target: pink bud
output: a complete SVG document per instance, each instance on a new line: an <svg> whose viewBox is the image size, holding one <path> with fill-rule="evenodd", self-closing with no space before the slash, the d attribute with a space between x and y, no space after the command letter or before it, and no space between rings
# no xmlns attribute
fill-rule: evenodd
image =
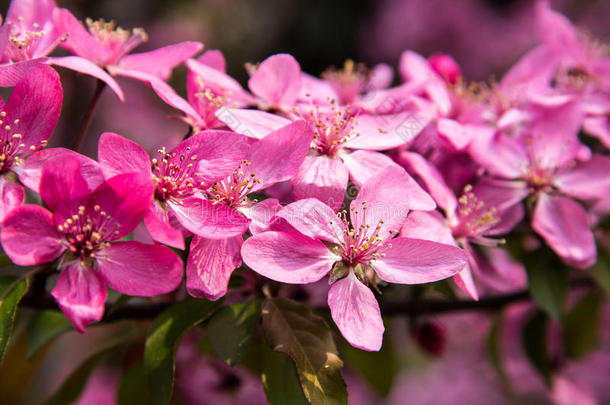
<svg viewBox="0 0 610 405"><path fill-rule="evenodd" d="M446 54L436 53L428 58L431 68L444 79L447 83L451 84L455 84L461 75L461 71L459 66L455 60L450 56Z"/></svg>

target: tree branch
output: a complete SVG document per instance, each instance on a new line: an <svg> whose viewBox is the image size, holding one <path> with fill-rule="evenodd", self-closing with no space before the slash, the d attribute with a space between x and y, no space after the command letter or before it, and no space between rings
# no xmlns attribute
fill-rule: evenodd
<svg viewBox="0 0 610 405"><path fill-rule="evenodd" d="M483 298L478 301L468 300L457 300L453 301L437 299L431 299L402 302L380 302L382 315L425 315L464 311L493 311L498 310L511 303L532 299L529 290L524 290L514 293ZM105 307L105 315L101 322L110 322L127 319L136 320L151 320L172 304L166 303L142 302L128 303L113 309L113 303L107 303ZM60 310L57 303L47 291L42 292L36 289L28 291L21 301L19 306L31 308ZM578 278L570 282L570 289L585 288L593 288L596 284L589 278ZM321 307L317 310L328 311L328 307Z"/></svg>

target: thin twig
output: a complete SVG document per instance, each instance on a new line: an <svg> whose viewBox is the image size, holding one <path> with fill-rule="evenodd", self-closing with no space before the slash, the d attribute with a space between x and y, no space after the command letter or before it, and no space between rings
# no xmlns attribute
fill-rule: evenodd
<svg viewBox="0 0 610 405"><path fill-rule="evenodd" d="M73 145L73 150L78 151L84 139L96 106L103 91L106 85L101 79L97 79L96 86L95 90L91 99L80 126L78 134Z"/></svg>

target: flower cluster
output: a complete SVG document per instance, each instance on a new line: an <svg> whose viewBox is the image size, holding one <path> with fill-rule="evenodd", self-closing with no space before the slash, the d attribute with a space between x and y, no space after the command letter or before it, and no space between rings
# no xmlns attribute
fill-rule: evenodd
<svg viewBox="0 0 610 405"><path fill-rule="evenodd" d="M51 295L78 331L103 318L108 287L126 295L149 297L169 293L181 285L185 268L185 289L191 296L215 301L232 292L230 278L241 267L250 283L235 289L235 294L274 294L276 283L309 284L328 279L327 303L336 326L351 345L366 350L380 350L384 327L376 295L390 284L421 284L452 278L459 292L477 301L482 294L526 287L525 270L503 247L517 225L530 239L539 236L567 265L584 270L597 262L593 228L610 212L610 59L602 47L578 32L565 17L550 9L545 0L537 3L536 19L540 44L521 58L498 83L472 83L462 76L458 65L449 55L437 54L427 59L409 50L402 53L396 79L392 67L381 64L370 69L351 60L316 77L303 72L294 56L279 53L249 67L247 89L226 73L222 52L204 49L200 42L185 42L142 53L131 52L148 37L142 29L125 30L105 20L80 22L68 10L57 7L52 0L13 0L0 31L0 85L15 88L0 113L0 219L3 250L16 265L49 268L59 274ZM67 68L93 76L123 100L124 93L115 78L121 76L145 82L165 103L176 109L191 129L179 145L169 148L161 144L151 155L126 134L104 133L99 139L96 160L64 147L46 147L60 115L63 89L54 67ZM183 63L188 69L185 99L167 83L173 69ZM71 55L51 56L58 46Z"/></svg>

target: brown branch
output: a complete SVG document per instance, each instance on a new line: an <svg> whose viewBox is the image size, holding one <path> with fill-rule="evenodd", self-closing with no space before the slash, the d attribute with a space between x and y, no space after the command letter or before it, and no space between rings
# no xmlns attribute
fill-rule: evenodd
<svg viewBox="0 0 610 405"><path fill-rule="evenodd" d="M496 311L511 303L532 299L528 290L524 290L514 293L483 298L478 301L468 300L454 300L454 301L435 299L401 302L380 302L382 314L387 315L425 315L464 311ZM113 303L107 303L105 307L105 315L102 322L110 322L127 319L136 320L149 320L153 319L171 304L166 303L144 302L131 302L113 309ZM53 297L47 291L29 290L20 302L19 306L38 309L49 309L60 310ZM595 286L594 281L588 278L580 278L570 281L570 289L583 288L591 288ZM328 307L321 307L317 310L328 311Z"/></svg>
<svg viewBox="0 0 610 405"><path fill-rule="evenodd" d="M102 93L104 89L106 84L101 80L97 78L96 87L92 97L90 101L80 126L78 134L74 142L72 149L78 152L84 139L96 106Z"/></svg>

